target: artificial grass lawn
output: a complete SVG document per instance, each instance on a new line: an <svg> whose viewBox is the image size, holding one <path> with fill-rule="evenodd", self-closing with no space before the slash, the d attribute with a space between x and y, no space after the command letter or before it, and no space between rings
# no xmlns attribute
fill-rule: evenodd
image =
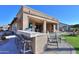
<svg viewBox="0 0 79 59"><path fill-rule="evenodd" d="M77 36L67 36L67 35L63 37L67 38L65 40L72 45L75 49L77 54L79 54L79 35Z"/></svg>

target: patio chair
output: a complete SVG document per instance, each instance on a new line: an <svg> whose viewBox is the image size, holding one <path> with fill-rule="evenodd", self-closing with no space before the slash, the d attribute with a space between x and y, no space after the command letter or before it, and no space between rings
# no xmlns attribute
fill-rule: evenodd
<svg viewBox="0 0 79 59"><path fill-rule="evenodd" d="M49 33L48 36L48 45L52 46L56 46L58 49L58 37L57 33Z"/></svg>

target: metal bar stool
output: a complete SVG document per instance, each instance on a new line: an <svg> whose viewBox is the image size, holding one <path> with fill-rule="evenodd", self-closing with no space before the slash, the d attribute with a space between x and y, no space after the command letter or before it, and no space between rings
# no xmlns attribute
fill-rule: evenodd
<svg viewBox="0 0 79 59"><path fill-rule="evenodd" d="M31 42L32 42L30 37L28 37L22 34L18 34L20 35L16 35L20 38L18 40L17 38L16 46L17 44L17 48L20 52L21 53L25 54L26 53L30 53L28 54L32 53L32 47Z"/></svg>
<svg viewBox="0 0 79 59"><path fill-rule="evenodd" d="M25 39L21 42L24 44L23 52L24 54L28 52L31 52L32 54L32 44L31 46L32 41L31 38L24 35L20 35Z"/></svg>

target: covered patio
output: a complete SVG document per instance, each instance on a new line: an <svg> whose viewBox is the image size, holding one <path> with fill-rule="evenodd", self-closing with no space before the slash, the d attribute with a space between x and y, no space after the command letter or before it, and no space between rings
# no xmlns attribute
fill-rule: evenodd
<svg viewBox="0 0 79 59"><path fill-rule="evenodd" d="M27 23L28 27L28 28L32 28L32 31L39 32L47 33L48 32L55 32L59 31L59 26L58 21L50 20L42 18L36 17L32 17L34 16L29 15L27 22L28 20L28 25Z"/></svg>

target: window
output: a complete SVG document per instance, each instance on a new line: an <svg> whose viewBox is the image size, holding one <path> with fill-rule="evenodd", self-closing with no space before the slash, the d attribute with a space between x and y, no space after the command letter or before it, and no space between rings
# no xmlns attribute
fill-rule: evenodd
<svg viewBox="0 0 79 59"><path fill-rule="evenodd" d="M32 23L29 23L29 28L32 28Z"/></svg>

